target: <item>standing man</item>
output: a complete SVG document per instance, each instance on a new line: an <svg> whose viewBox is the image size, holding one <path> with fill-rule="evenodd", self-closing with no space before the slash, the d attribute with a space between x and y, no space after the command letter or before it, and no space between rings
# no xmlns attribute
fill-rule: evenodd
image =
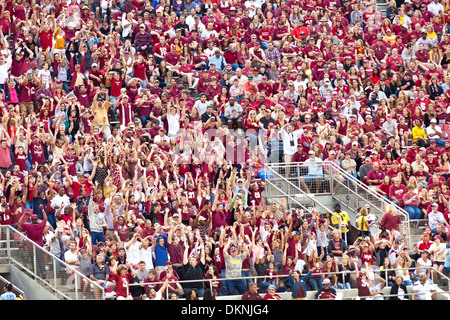
<svg viewBox="0 0 450 320"><path fill-rule="evenodd" d="M228 241L225 246L223 251L224 261L225 261L226 277L225 284L229 295L235 294L235 291L238 290L239 294L243 295L246 290L246 283L244 279L235 279L241 277L242 265L248 254L248 249L246 245L242 243L243 251L240 255L239 252L239 246L232 241ZM233 242L233 245L230 249L230 247ZM230 250L230 253L227 251Z"/></svg>
<svg viewBox="0 0 450 320"><path fill-rule="evenodd" d="M303 129L295 130L295 123L291 122L286 124L282 126L278 134L279 139L283 141L283 145L284 161L287 164L291 163L293 155L297 152L297 147L299 138L303 135Z"/></svg>
<svg viewBox="0 0 450 320"><path fill-rule="evenodd" d="M343 239L346 239L347 243L353 243L353 239L352 239L350 234L349 223L350 221L348 213L346 211L342 211L340 203L335 203L334 208L335 214L331 216L331 222L334 227L338 230L341 229L341 234Z"/></svg>
<svg viewBox="0 0 450 320"><path fill-rule="evenodd" d="M47 218L46 211L42 210L43 217L42 221L38 222L38 216L34 214L30 215L31 223L23 222L24 218L29 216L29 211L25 211L25 214L22 215L18 222L17 229L20 231L25 231L28 238L38 245L44 248L43 232L47 222ZM37 270L38 275L44 279L45 279L46 275L45 265L44 258L44 250L33 250L33 246L27 248L29 251L28 255L33 261L33 252L36 252Z"/></svg>

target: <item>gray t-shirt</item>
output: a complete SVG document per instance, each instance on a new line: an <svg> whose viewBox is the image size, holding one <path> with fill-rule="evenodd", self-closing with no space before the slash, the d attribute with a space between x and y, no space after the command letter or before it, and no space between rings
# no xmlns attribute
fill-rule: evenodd
<svg viewBox="0 0 450 320"><path fill-rule="evenodd" d="M246 253L241 253L243 254L237 255L234 259L231 255L227 255L227 257L223 260L225 260L226 272L226 279L242 277L241 276L242 264L245 259L247 255Z"/></svg>
<svg viewBox="0 0 450 320"><path fill-rule="evenodd" d="M243 111L243 110L240 104L235 103L233 106L229 105L225 108L225 117L230 117L228 116L236 117L239 113Z"/></svg>
<svg viewBox="0 0 450 320"><path fill-rule="evenodd" d="M137 271L136 269L136 277L140 280L138 281L142 281L144 280L148 277L148 273L149 271L150 270L146 269L143 271L142 272L139 268Z"/></svg>

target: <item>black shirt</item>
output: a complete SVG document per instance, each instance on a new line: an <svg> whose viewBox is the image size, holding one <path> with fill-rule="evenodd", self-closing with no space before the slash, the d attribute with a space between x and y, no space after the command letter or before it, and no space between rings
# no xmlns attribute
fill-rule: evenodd
<svg viewBox="0 0 450 320"><path fill-rule="evenodd" d="M265 129L268 129L268 125L271 123L276 124L275 120L271 117L268 119L266 117L262 117L259 121L262 123Z"/></svg>
<svg viewBox="0 0 450 320"><path fill-rule="evenodd" d="M94 278L98 280L106 280L106 275L109 275L109 266L105 263L103 263L101 267L97 265L99 264L97 263L94 264L90 266L89 275L93 275Z"/></svg>
<svg viewBox="0 0 450 320"><path fill-rule="evenodd" d="M414 86L415 84L413 80L412 79L408 80L405 80L404 77L401 81L401 85L402 87L406 85L407 84L409 85L405 88L402 90L411 90Z"/></svg>

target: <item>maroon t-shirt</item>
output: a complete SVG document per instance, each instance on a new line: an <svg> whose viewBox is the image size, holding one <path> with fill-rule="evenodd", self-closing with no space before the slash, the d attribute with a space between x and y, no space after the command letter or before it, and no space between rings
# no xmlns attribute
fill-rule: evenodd
<svg viewBox="0 0 450 320"><path fill-rule="evenodd" d="M31 163L32 165L37 164L35 163L41 164L45 161L44 148L45 147L43 142L40 141L36 144L32 142L29 147L29 148L31 155Z"/></svg>
<svg viewBox="0 0 450 320"><path fill-rule="evenodd" d="M371 296L369 287L369 283L367 279L364 279L364 280L359 277L355 280L357 280L358 294L361 297Z"/></svg>
<svg viewBox="0 0 450 320"><path fill-rule="evenodd" d="M183 263L183 258L184 246L183 241L180 241L177 247L173 244L167 244L167 250L170 256L170 259L173 264L179 264Z"/></svg>
<svg viewBox="0 0 450 320"><path fill-rule="evenodd" d="M172 65L176 65L179 61L181 56L177 53L168 52L168 53L164 55L164 60L168 63Z"/></svg>
<svg viewBox="0 0 450 320"><path fill-rule="evenodd" d="M212 212L212 229L215 230L220 227L223 226L225 227L228 226L228 223L226 219L226 216L225 211L222 215L219 211L216 211ZM220 203L219 205L221 205Z"/></svg>

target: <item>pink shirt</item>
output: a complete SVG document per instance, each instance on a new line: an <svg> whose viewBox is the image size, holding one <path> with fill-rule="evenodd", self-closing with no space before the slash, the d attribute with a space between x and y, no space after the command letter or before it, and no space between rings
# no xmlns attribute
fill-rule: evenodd
<svg viewBox="0 0 450 320"><path fill-rule="evenodd" d="M0 168L7 168L11 166L12 164L11 158L10 155L10 146L5 147L7 148L1 148L0 146Z"/></svg>

